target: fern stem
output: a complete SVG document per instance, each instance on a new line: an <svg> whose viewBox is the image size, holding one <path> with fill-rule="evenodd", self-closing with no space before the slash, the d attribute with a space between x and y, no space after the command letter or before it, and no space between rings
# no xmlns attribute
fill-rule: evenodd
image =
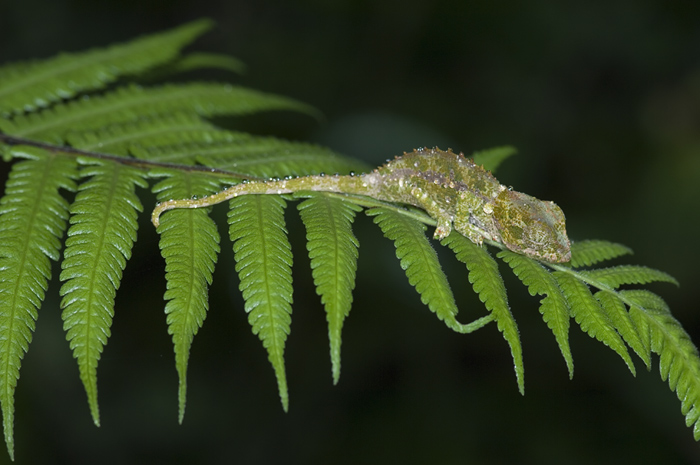
<svg viewBox="0 0 700 465"><path fill-rule="evenodd" d="M16 137L5 134L0 134L0 141L10 146L17 145L23 145L35 147L43 149L53 153L61 153L71 155L75 157L87 157L95 159L112 161L137 168L146 170L158 168L173 169L180 171L191 172L201 172L206 173L212 176L230 179L239 180L247 179L257 181L262 181L262 178L257 178L248 174L238 173L225 170L197 165L184 165L173 163L154 161L125 157L103 153L80 149L68 146L59 146L38 141Z"/></svg>
<svg viewBox="0 0 700 465"><path fill-rule="evenodd" d="M611 286L587 274L575 270L568 266L546 262L540 262L543 264L557 271L568 274L580 281L585 283L600 290L614 295L629 307L638 306L638 303L626 296L624 292L620 292ZM670 280L677 285L679 283Z"/></svg>

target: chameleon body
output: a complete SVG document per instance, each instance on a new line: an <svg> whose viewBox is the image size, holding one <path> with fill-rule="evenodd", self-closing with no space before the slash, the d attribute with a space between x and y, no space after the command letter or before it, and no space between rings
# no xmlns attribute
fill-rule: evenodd
<svg viewBox="0 0 700 465"><path fill-rule="evenodd" d="M570 243L565 230L565 218L562 211L554 202L541 200L503 186L492 174L463 155L435 149L418 149L390 161L369 173L359 175L331 176L318 175L276 180L244 182L212 195L195 199L170 200L157 205L152 214L152 222L158 227L160 214L169 209L207 207L241 195L254 194L280 194L304 191L321 191L363 195L379 200L412 205L425 210L437 223L434 236L438 240L448 236L453 228L478 245L486 239L503 244L510 250L540 260L551 262L568 262L571 258Z"/></svg>

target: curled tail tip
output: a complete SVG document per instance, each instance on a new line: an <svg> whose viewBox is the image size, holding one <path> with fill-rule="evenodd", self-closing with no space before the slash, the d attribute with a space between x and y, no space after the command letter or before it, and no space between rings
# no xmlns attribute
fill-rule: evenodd
<svg viewBox="0 0 700 465"><path fill-rule="evenodd" d="M151 217L151 221L154 226L157 230L160 224L160 219L159 221L160 216L162 213L161 204L158 204L153 211Z"/></svg>

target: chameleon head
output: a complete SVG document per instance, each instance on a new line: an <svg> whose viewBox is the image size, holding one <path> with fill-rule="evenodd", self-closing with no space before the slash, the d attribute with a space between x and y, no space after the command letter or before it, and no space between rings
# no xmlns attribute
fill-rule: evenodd
<svg viewBox="0 0 700 465"><path fill-rule="evenodd" d="M497 196L494 208L494 219L502 239L503 244L512 251L540 260L557 263L570 261L571 257L570 244L565 228L565 217L562 211L554 202L541 200L522 193L505 189Z"/></svg>

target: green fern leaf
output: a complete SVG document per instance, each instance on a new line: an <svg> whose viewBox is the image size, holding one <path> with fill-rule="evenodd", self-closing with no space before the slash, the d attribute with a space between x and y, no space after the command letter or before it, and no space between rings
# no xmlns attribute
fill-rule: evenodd
<svg viewBox="0 0 700 465"><path fill-rule="evenodd" d="M341 156L326 148L315 145L288 141L271 137L262 137L241 133L226 131L221 132L210 140L153 147L149 149L141 148L134 150L134 154L141 158L179 164L186 160L197 160L200 164L237 173L243 173L255 177L266 177L317 174L323 171L345 173L355 170L359 171L367 168L363 163Z"/></svg>
<svg viewBox="0 0 700 465"><path fill-rule="evenodd" d="M254 137L246 133L222 130L218 129L214 132L203 127L201 131L194 131L188 140L174 140L170 143L163 143L164 139L143 142L139 141L138 145L132 146L131 151L137 158L167 163L184 164L189 164L200 159L204 153L210 153L220 151L224 147L229 151L234 151L246 145ZM215 167L214 163L207 166Z"/></svg>
<svg viewBox="0 0 700 465"><path fill-rule="evenodd" d="M115 80L121 75L138 73L169 60L176 56L180 49L211 27L212 22L208 20L200 20L179 27L168 32L152 35L123 44L76 54L70 53L63 53L51 59L39 61L20 67L13 67L0 75L0 114L19 113L45 107L54 102L72 97L81 91L98 89Z"/></svg>
<svg viewBox="0 0 700 465"><path fill-rule="evenodd" d="M396 255L405 271L411 285L415 287L421 297L421 301L442 321L450 328L457 332L468 333L480 328L494 319L493 313L468 324L461 324L456 320L457 308L454 297L446 277L439 263L437 255L425 235L426 225L388 208L373 208L366 211L366 215L374 217L373 221L379 226L385 236L394 242L396 249Z"/></svg>
<svg viewBox="0 0 700 465"><path fill-rule="evenodd" d="M338 154L327 148L312 144L293 142L272 137L263 137L253 136L248 140L240 140L226 148L226 143L221 144L221 148L213 146L211 150L205 149L197 159L201 164L235 172L245 173L258 177L271 177L287 175L296 176L319 174L324 172L345 174L355 171L365 171L370 170L368 166L356 160Z"/></svg>
<svg viewBox="0 0 700 465"><path fill-rule="evenodd" d="M642 336L635 322L627 311L624 303L615 293L607 291L598 291L594 295L613 324L617 331L624 340L644 362L648 369L651 367L651 350L650 346Z"/></svg>
<svg viewBox="0 0 700 465"><path fill-rule="evenodd" d="M641 341L644 347L653 352L652 343L652 337L651 320L648 314L650 312L660 312L663 314L670 313L670 310L663 299L650 291L643 289L627 290L617 291L618 296L629 308L628 313L638 332Z"/></svg>
<svg viewBox="0 0 700 465"><path fill-rule="evenodd" d="M40 306L51 275L51 260L58 261L62 237L65 231L69 205L59 194L59 189L74 191L76 186L73 180L77 176L75 160L54 155L34 147L15 146L12 156L29 159L14 164L9 175L4 195L0 200L0 405L2 409L5 439L10 457L14 455L13 431L14 415L14 393L17 383L21 361L29 346Z"/></svg>
<svg viewBox="0 0 700 465"><path fill-rule="evenodd" d="M301 217L307 231L307 248L311 262L312 273L317 293L320 296L326 312L328 322L333 382L337 384L340 374L340 362L341 336L344 319L348 316L352 302L352 291L355 286L359 243L350 228L356 213L362 210L360 206L321 194L309 194L309 198L298 205Z"/></svg>
<svg viewBox="0 0 700 465"><path fill-rule="evenodd" d="M665 302L660 297L646 290L630 290L619 292L631 306L630 312L637 323L642 320L649 330L651 341L651 350L660 356L660 372L662 380L668 380L670 389L675 391L681 403L682 414L686 416L686 424L693 427L694 440L700 440L700 357L696 348L689 336L678 322L671 314Z"/></svg>
<svg viewBox="0 0 700 465"><path fill-rule="evenodd" d="M258 335L267 351L277 379L279 393L284 410L288 410L288 394L284 358L285 341L290 331L292 294L292 279L291 270L292 260L291 247L287 239L284 218L285 200L279 196L265 195L247 195L230 200L230 210L228 214L229 232L233 245L237 270L240 280L240 287L245 303L245 309L254 334Z"/></svg>
<svg viewBox="0 0 700 465"><path fill-rule="evenodd" d="M179 112L173 114L161 115L139 118L134 121L109 125L93 131L74 131L66 133L66 141L72 146L80 149L125 156L132 152L134 148L138 149L160 145L185 144L192 142L202 142L223 139L231 139L229 132L218 129L210 123L198 116L190 113ZM148 158L138 153L136 153L137 158Z"/></svg>
<svg viewBox="0 0 700 465"><path fill-rule="evenodd" d="M19 61L7 63L3 64L0 68L0 81L3 80L8 79L16 74L26 72L24 71L28 69L34 64L30 61L23 60L25 61Z"/></svg>
<svg viewBox="0 0 700 465"><path fill-rule="evenodd" d="M165 312L167 316L168 332L172 337L179 380L178 398L179 404L179 423L183 422L186 403L187 379L187 370L190 350L193 339L204 322L208 308L208 287L212 281L212 275L219 251L220 237L214 222L208 215L208 209L187 209L173 211L163 216L158 231L160 235L160 249L166 263L166 291L163 298L167 301ZM220 186L215 180L197 173L168 171L154 172L150 176L168 176L153 187L159 201L175 198L186 198L210 194L219 190Z"/></svg>
<svg viewBox="0 0 700 465"><path fill-rule="evenodd" d="M624 284L644 284L657 281L672 283L678 285L677 280L668 274L661 271L642 266L624 265L621 266L581 271L579 273L589 279L593 280L611 288L615 289Z"/></svg>
<svg viewBox="0 0 700 465"><path fill-rule="evenodd" d="M60 279L64 282L61 289L64 326L71 349L78 362L81 379L85 388L93 420L99 427L99 414L97 398L97 365L103 348L109 337L114 310L114 300L126 262L130 257L137 230L137 211L142 211L141 203L135 193L136 186L146 187L145 173L115 162L81 158L79 162L88 165L80 171L81 177L92 177L79 186L75 201L70 208L71 217Z"/></svg>
<svg viewBox="0 0 700 465"><path fill-rule="evenodd" d="M267 110L295 110L317 115L317 111L306 105L292 99L225 84L205 83L171 84L156 87L146 88L135 85L120 88L102 95L57 105L39 112L17 116L12 120L1 120L0 130L17 137L34 138L53 143L63 143L67 132L81 130L96 130L106 125L134 121L145 116L178 112L187 112L203 116L228 115L238 115Z"/></svg>
<svg viewBox="0 0 700 465"><path fill-rule="evenodd" d="M487 171L495 172L503 161L517 153L517 150L511 146L502 146L476 152L473 153L472 158L477 165L482 165Z"/></svg>
<svg viewBox="0 0 700 465"><path fill-rule="evenodd" d="M213 53L193 52L176 59L159 69L158 75L180 73L205 68L221 69L240 74L246 72L246 65L239 60L231 56Z"/></svg>
<svg viewBox="0 0 700 465"><path fill-rule="evenodd" d="M489 311L493 314L499 329L508 343L512 354L518 384L520 392L524 395L524 369L521 344L517 325L508 304L505 286L498 270L498 265L485 248L478 246L459 233L453 231L447 238L443 239L442 244L450 247L456 255L457 259L466 265L469 271L468 279L481 300Z"/></svg>
<svg viewBox="0 0 700 465"><path fill-rule="evenodd" d="M629 290L616 291L618 296L629 308L629 312L630 317L638 331L640 339L644 347L652 351L651 335L652 333L647 313L648 309L655 311L660 311L663 313L670 313L670 309L662 298L652 292L645 289L635 289Z"/></svg>
<svg viewBox="0 0 700 465"><path fill-rule="evenodd" d="M562 271L557 271L553 273L568 302L572 315L583 331L608 346L620 355L634 376L636 374L636 370L624 343L618 334L610 319L599 303L593 296L588 286L570 273Z"/></svg>
<svg viewBox="0 0 700 465"><path fill-rule="evenodd" d="M496 255L509 265L515 274L528 289L530 295L544 295L540 302L539 310L545 322L553 334L567 365L570 378L573 378L574 366L569 343L569 336L570 316L568 304L557 283L550 273L537 262L526 257L509 251L503 250Z"/></svg>
<svg viewBox="0 0 700 465"><path fill-rule="evenodd" d="M633 253L631 249L621 244L598 240L586 240L584 241L577 241L571 244L571 253L572 257L570 263L572 267L576 268L584 266L590 266L596 263L616 258L624 255Z"/></svg>
<svg viewBox="0 0 700 465"><path fill-rule="evenodd" d="M671 312L665 301L661 297L654 293L645 289L633 289L631 290L625 290L617 291L618 295L621 296L627 305L635 306L641 309L652 309L664 312Z"/></svg>

